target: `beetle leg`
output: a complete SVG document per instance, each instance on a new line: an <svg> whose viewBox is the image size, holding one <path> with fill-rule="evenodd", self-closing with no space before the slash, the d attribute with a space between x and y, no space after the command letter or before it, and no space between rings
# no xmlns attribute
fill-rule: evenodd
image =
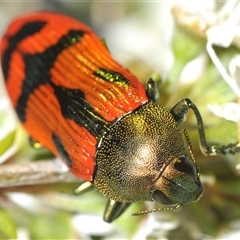
<svg viewBox="0 0 240 240"><path fill-rule="evenodd" d="M179 125L184 122L187 116L188 110L192 109L195 115L197 122L197 126L199 134L200 140L200 145L202 152L206 155L230 154L234 154L240 152L240 144L239 142L226 145L210 145L207 143L205 134L203 121L199 111L195 105L192 101L186 98L179 101L179 102L174 105L170 111L174 118L178 124Z"/></svg>
<svg viewBox="0 0 240 240"><path fill-rule="evenodd" d="M130 205L132 203L127 203L117 202L113 200L108 200L105 210L103 219L105 220L103 221L110 223L120 216Z"/></svg>
<svg viewBox="0 0 240 240"><path fill-rule="evenodd" d="M77 194L81 194L88 191L93 189L94 187L94 185L90 182L85 182L83 183L75 189L74 188L74 193Z"/></svg>
<svg viewBox="0 0 240 240"><path fill-rule="evenodd" d="M32 147L36 149L44 148L43 147L43 145L37 141L30 137L29 138L29 142Z"/></svg>
<svg viewBox="0 0 240 240"><path fill-rule="evenodd" d="M145 87L146 92L147 96L154 102L157 103L159 102L159 98L160 98L158 89L157 84L153 79L154 78L149 77L151 78L146 82Z"/></svg>

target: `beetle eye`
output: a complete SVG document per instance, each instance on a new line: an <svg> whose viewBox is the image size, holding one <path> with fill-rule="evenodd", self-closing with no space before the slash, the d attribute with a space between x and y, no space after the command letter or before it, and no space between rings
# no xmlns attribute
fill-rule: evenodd
<svg viewBox="0 0 240 240"><path fill-rule="evenodd" d="M195 175L197 174L196 167L191 160L190 160L184 156L185 157L181 157L175 162L174 167L175 169L184 173Z"/></svg>
<svg viewBox="0 0 240 240"><path fill-rule="evenodd" d="M163 193L163 192L159 190L155 190L152 195L153 200L154 200L162 204L169 205L175 204Z"/></svg>

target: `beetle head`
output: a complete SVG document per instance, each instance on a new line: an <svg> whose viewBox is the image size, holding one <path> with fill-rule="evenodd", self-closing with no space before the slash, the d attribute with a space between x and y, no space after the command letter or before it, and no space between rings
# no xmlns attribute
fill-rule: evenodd
<svg viewBox="0 0 240 240"><path fill-rule="evenodd" d="M183 156L178 158L173 159L166 167L156 182L155 182L152 194L152 198L156 201L166 205L182 204L187 203L198 200L202 192L202 189L198 171L194 163L186 157Z"/></svg>
<svg viewBox="0 0 240 240"><path fill-rule="evenodd" d="M136 110L124 116L112 126L99 143L96 159L95 177L93 181L95 185L103 195L112 200L119 202L156 201L165 204L181 204L190 202L198 199L202 190L196 165L192 161L188 159L181 132L178 127L176 122L170 112L163 107L152 102L149 102Z"/></svg>

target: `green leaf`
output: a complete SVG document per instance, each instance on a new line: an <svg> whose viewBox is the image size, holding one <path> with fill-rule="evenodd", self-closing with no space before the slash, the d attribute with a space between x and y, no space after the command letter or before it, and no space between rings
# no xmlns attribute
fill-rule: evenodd
<svg viewBox="0 0 240 240"><path fill-rule="evenodd" d="M15 136L16 131L13 131L11 132L4 138L0 141L0 147L1 145L0 152L0 156L4 154L11 146L13 143Z"/></svg>
<svg viewBox="0 0 240 240"><path fill-rule="evenodd" d="M196 57L201 53L202 53L205 48L205 44L206 44L205 40L190 33L178 27L177 27L175 32L174 33L172 42L172 46L175 59L174 64L170 73L169 74L168 79L170 80L171 84L175 85L176 84L183 69L189 61L193 60Z"/></svg>
<svg viewBox="0 0 240 240"><path fill-rule="evenodd" d="M188 210L193 218L192 222L193 221L196 221L194 222L198 223L198 227L200 227L202 233L207 234L211 236L216 236L216 235L218 231L218 226L215 220L215 216L212 215L208 208L208 204L204 204L204 202L199 201L199 202L194 204L190 204L186 207L188 207Z"/></svg>
<svg viewBox="0 0 240 240"><path fill-rule="evenodd" d="M1 235L2 236L6 238L16 239L17 237L16 227L14 223L7 213L1 210L0 211L0 237L1 239Z"/></svg>
<svg viewBox="0 0 240 240"><path fill-rule="evenodd" d="M73 237L73 229L70 223L70 214L65 213L61 212L59 212L55 214L50 214L33 216L30 224L31 238L32 239L69 239Z"/></svg>

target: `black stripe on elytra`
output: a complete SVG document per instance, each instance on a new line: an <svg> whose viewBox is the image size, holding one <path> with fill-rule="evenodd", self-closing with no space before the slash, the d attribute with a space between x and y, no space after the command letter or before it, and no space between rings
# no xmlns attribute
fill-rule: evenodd
<svg viewBox="0 0 240 240"><path fill-rule="evenodd" d="M68 153L65 149L64 146L61 141L59 137L54 133L52 135L52 139L58 151L65 163L66 163L68 167L72 167L72 162L70 158L69 157Z"/></svg>
<svg viewBox="0 0 240 240"><path fill-rule="evenodd" d="M96 112L95 112L93 108L88 102L85 98L84 94L81 90L77 89L70 89L60 86L54 86L55 95L60 103L61 109L62 114L65 118L70 119L77 123L79 125L84 127L93 135L98 139L109 129L110 123L105 120Z"/></svg>
<svg viewBox="0 0 240 240"><path fill-rule="evenodd" d="M112 82L118 84L130 85L128 84L130 83L128 79L127 79L121 74L112 70L101 68L100 68L94 72L94 75L97 76L106 81Z"/></svg>
<svg viewBox="0 0 240 240"><path fill-rule="evenodd" d="M42 84L47 84L47 83L51 84L51 80L50 71L57 57L64 49L77 42L81 41L81 39L84 34L84 32L80 30L70 30L67 34L60 39L56 44L46 49L44 52L31 55L32 54L23 54L23 58L26 66L25 71L25 79L24 79L21 91L22 93L19 98L16 108L17 113L21 121L24 122L25 120L25 113L27 101L32 92L36 89Z"/></svg>
<svg viewBox="0 0 240 240"><path fill-rule="evenodd" d="M5 82L8 78L9 74L9 69L10 65L11 57L17 46L21 41L27 37L32 35L39 31L43 28L46 23L45 21L36 21L34 22L26 23L14 36L8 37L8 47L4 53L3 55L2 62L3 76L4 74Z"/></svg>

